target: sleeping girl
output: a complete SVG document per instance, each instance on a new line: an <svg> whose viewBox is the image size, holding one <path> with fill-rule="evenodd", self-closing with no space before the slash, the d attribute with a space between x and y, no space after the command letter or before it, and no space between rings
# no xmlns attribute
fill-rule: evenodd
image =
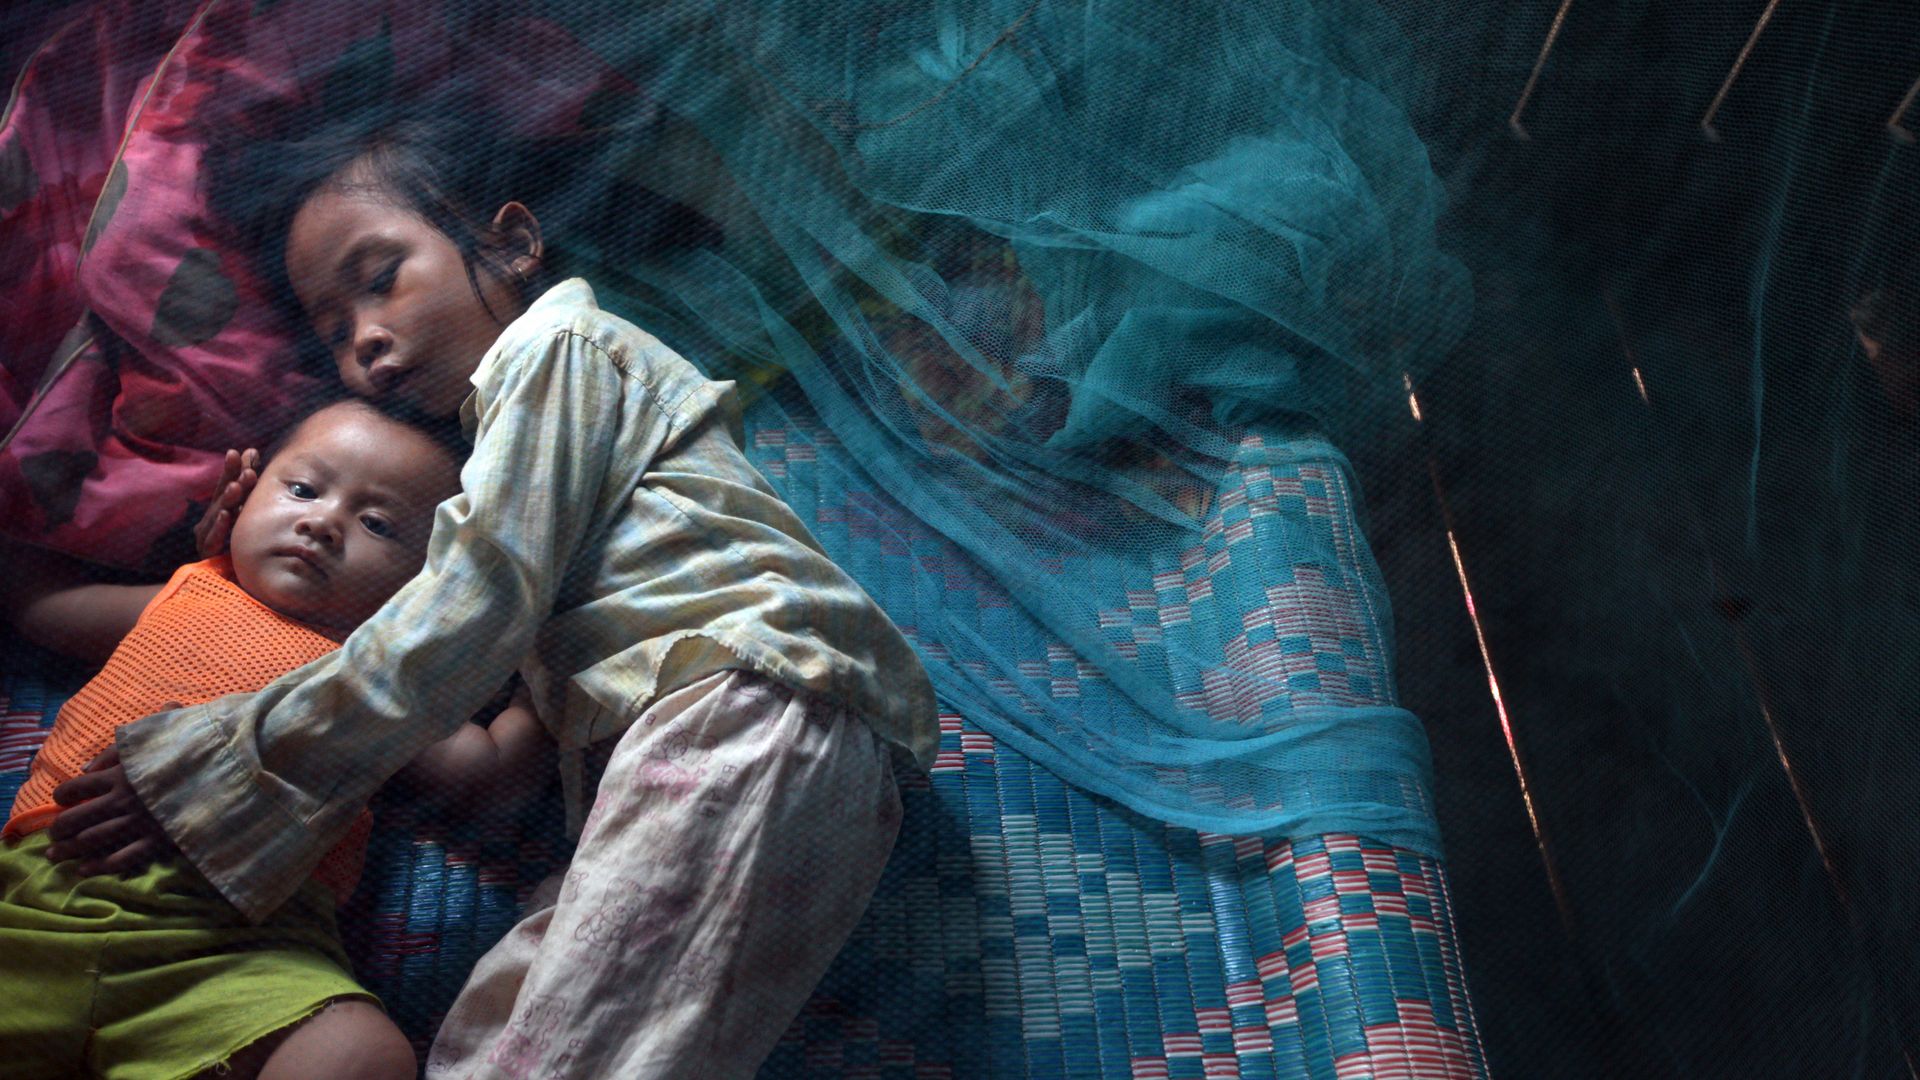
<svg viewBox="0 0 1920 1080"><path fill-rule="evenodd" d="M853 929L877 883L900 823L891 759L896 748L930 764L938 733L931 683L903 634L818 544L745 457L733 384L711 381L649 332L601 308L588 282L554 274L541 224L518 183L534 172L564 176L577 161L514 161L495 126L464 102L407 116L367 117L283 143L244 145L221 159L213 190L354 394L459 419L473 446L457 495L438 510L424 570L333 652L264 688L138 721L121 730L118 763L98 770L77 809L101 835L75 844L110 869L137 865L163 835L250 920L270 919L380 784L521 666L537 713L557 741L578 845L567 872L543 884L518 925L479 964L441 1028L428 1069L436 1077L729 1077L752 1075Z"/></svg>
<svg viewBox="0 0 1920 1080"><path fill-rule="evenodd" d="M335 930L334 909L357 881L370 818L358 809L344 835L265 920L249 921L185 861L165 856L137 873L111 876L99 861L61 861L104 828L77 814L47 829L92 774L115 763L117 727L158 710L200 704L228 693L251 691L335 649L420 569L435 505L457 491L460 448L351 399L316 410L284 436L244 501L228 499L214 515L231 553L180 568L165 585L86 584L47 561L16 577L6 604L16 627L27 639L92 660L110 649L104 668L63 707L13 805L0 847L0 1035L9 1077L189 1077L217 1067L226 1076L410 1078L416 1070L411 1046L352 976ZM523 697L501 710L488 728L472 723L421 753L408 770L424 790L487 790L500 799L551 771L544 735Z"/></svg>

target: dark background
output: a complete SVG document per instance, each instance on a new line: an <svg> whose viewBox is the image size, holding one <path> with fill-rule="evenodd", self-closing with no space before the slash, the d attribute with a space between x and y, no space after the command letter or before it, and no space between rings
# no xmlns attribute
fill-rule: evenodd
<svg viewBox="0 0 1920 1080"><path fill-rule="evenodd" d="M1376 436L1352 440L1373 514L1369 528L1395 600L1403 697L1428 723L1467 967L1497 1077L1889 1077L1909 1074L1903 1051L1920 1052L1913 939L1919 774L1910 728L1920 717L1920 595L1915 586L1916 441L1871 380L1845 315L1854 298L1915 248L1920 149L1893 141L1884 124L1920 71L1920 5L1780 3L1718 115L1716 143L1698 125L1766 3L1574 2L1526 113L1527 141L1505 127L1559 4L1393 4L1421 59L1414 116L1450 192L1447 243L1475 272L1476 318L1468 339L1419 390L1425 424L1395 416ZM1431 475L1439 476L1565 903L1557 905L1522 800L1447 545ZM1788 784L1763 706L1801 783L1808 816ZM1805 817L1818 824L1834 873L1818 858Z"/></svg>

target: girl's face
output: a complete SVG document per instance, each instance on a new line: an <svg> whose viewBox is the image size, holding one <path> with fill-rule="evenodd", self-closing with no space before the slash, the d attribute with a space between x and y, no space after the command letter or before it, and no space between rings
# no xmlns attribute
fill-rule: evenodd
<svg viewBox="0 0 1920 1080"><path fill-rule="evenodd" d="M440 417L456 414L470 390L469 379L504 326L525 307L515 289L482 262L475 271L485 302L475 292L458 249L447 236L391 197L350 180L321 187L295 214L287 234L286 269L294 292L350 392L367 398L398 400ZM525 208L510 202L496 220L509 237L531 241L514 265L523 272L538 262L538 232Z"/></svg>

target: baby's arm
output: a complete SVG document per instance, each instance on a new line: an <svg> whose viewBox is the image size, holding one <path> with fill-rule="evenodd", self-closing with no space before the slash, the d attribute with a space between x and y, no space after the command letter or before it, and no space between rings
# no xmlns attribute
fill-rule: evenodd
<svg viewBox="0 0 1920 1080"><path fill-rule="evenodd" d="M519 685L508 704L486 725L471 721L445 739L429 747L403 768L396 778L430 804L469 812L483 810L489 813L513 812L539 793L545 781L555 773L554 745L535 714L526 686Z"/></svg>
<svg viewBox="0 0 1920 1080"><path fill-rule="evenodd" d="M94 663L103 663L135 624L141 612L163 586L157 585L124 585L95 582L82 562L37 549L10 545L3 551L8 567L4 585L0 585L0 608L10 625L24 639L51 651Z"/></svg>

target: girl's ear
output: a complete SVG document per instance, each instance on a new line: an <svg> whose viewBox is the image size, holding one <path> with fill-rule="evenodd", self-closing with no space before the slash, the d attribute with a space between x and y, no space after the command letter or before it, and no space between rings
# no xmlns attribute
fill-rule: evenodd
<svg viewBox="0 0 1920 1080"><path fill-rule="evenodd" d="M540 264L544 250L539 222L533 213L522 203L511 201L500 207L492 222L493 239L516 277L523 281L529 279Z"/></svg>

